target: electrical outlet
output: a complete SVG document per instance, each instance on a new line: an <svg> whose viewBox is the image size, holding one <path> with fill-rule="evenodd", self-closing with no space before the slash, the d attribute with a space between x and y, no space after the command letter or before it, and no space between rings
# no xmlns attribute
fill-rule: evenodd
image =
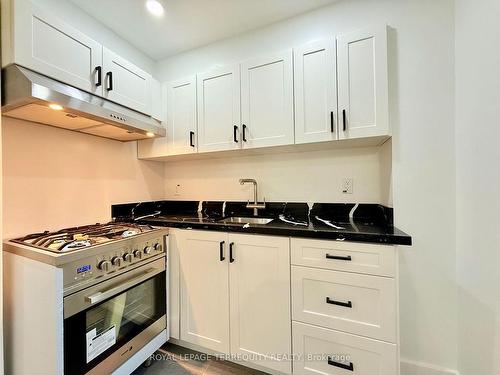
<svg viewBox="0 0 500 375"><path fill-rule="evenodd" d="M344 178L342 184L342 193L347 194L353 194L353 178Z"/></svg>
<svg viewBox="0 0 500 375"><path fill-rule="evenodd" d="M181 194L181 186L180 184L176 184L175 188L175 192L174 195L176 196L180 196Z"/></svg>

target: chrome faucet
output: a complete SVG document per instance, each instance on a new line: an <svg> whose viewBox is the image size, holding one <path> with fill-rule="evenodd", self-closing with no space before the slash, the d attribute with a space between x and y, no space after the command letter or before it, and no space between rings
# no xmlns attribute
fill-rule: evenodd
<svg viewBox="0 0 500 375"><path fill-rule="evenodd" d="M246 208L253 208L253 214L254 216L258 216L258 209L264 209L266 206L265 197L263 203L258 204L257 180L253 179L240 179L239 181L241 185L243 185L247 183L249 183L253 184L254 190L254 202L252 203L251 204L249 200L247 203Z"/></svg>

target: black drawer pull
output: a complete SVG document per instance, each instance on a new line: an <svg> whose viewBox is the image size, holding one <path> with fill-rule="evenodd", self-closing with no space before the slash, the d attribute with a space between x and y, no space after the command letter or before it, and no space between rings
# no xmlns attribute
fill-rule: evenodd
<svg viewBox="0 0 500 375"><path fill-rule="evenodd" d="M242 128L243 126L242 138L244 142L247 142L246 135L246 129L247 127L244 123L243 125Z"/></svg>
<svg viewBox="0 0 500 375"><path fill-rule="evenodd" d="M352 308L352 302L350 301L344 302L336 301L327 297L326 298L326 303L340 306L350 308Z"/></svg>
<svg viewBox="0 0 500 375"><path fill-rule="evenodd" d="M106 90L108 91L112 91L113 89L113 76L111 71L106 73L107 81L108 86L107 86Z"/></svg>
<svg viewBox="0 0 500 375"><path fill-rule="evenodd" d="M233 135L233 139L235 143L238 143L237 133L238 131L238 126L234 125Z"/></svg>
<svg viewBox="0 0 500 375"><path fill-rule="evenodd" d="M343 122L343 131L345 132L347 129L346 111L344 108L342 112Z"/></svg>
<svg viewBox="0 0 500 375"><path fill-rule="evenodd" d="M225 260L224 253L224 247L225 241L221 241L220 244L220 261L224 261Z"/></svg>
<svg viewBox="0 0 500 375"><path fill-rule="evenodd" d="M190 131L190 145L191 147L195 147L193 138L195 134L193 131Z"/></svg>
<svg viewBox="0 0 500 375"><path fill-rule="evenodd" d="M230 263L233 263L235 260L233 256L233 250L234 242L231 242L229 247L230 249L230 253L229 257L230 255L229 261L230 259Z"/></svg>
<svg viewBox="0 0 500 375"><path fill-rule="evenodd" d="M350 261L352 260L351 256L337 256L331 255L327 253L326 256L327 259L340 260L346 261Z"/></svg>
<svg viewBox="0 0 500 375"><path fill-rule="evenodd" d="M330 358L328 358L328 364L332 366L340 368L351 371L354 371L354 367L352 362L349 362L349 364L345 364L343 363L337 362Z"/></svg>
<svg viewBox="0 0 500 375"><path fill-rule="evenodd" d="M334 113L332 110L330 113L330 119L331 131L333 134L334 130Z"/></svg>
<svg viewBox="0 0 500 375"><path fill-rule="evenodd" d="M95 69L97 74L97 82L95 84L96 87L98 87L102 85L102 68L101 66L97 66Z"/></svg>

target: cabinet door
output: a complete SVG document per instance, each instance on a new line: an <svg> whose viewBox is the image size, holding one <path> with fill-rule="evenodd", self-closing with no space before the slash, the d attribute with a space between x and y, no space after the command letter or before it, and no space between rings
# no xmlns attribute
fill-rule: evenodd
<svg viewBox="0 0 500 375"><path fill-rule="evenodd" d="M291 354L290 276L289 238L248 235L235 235L229 234L229 242L233 246L232 256L234 261L230 263L229 269L230 287L230 310L231 354L249 358L250 362L285 373L291 373L291 361L281 358L273 358L272 354Z"/></svg>
<svg viewBox="0 0 500 375"><path fill-rule="evenodd" d="M336 56L335 41L333 38L310 43L294 49L294 82L295 104L295 143L303 143L328 141L337 139L337 95L336 72Z"/></svg>
<svg viewBox="0 0 500 375"><path fill-rule="evenodd" d="M170 155L181 154L196 153L197 149L196 130L197 130L196 115L196 77L193 77L169 83L165 85L166 94L163 96L167 98L166 108L167 114L167 124L168 152Z"/></svg>
<svg viewBox="0 0 500 375"><path fill-rule="evenodd" d="M103 48L103 60L104 84L104 96L110 100L145 114L151 114L152 100L152 76L115 53L104 47Z"/></svg>
<svg viewBox="0 0 500 375"><path fill-rule="evenodd" d="M385 135L389 135L388 96L387 51L387 33L385 25L377 28L370 28L342 35L337 38L338 66L338 91L339 113L339 139L366 137Z"/></svg>
<svg viewBox="0 0 500 375"><path fill-rule="evenodd" d="M93 40L77 30L38 8L29 1L15 3L14 36L14 62L50 77L78 88L102 96L102 83L100 86L97 68L102 66L102 45Z"/></svg>
<svg viewBox="0 0 500 375"><path fill-rule="evenodd" d="M240 75L239 66L237 65L232 67L219 69L202 74L197 75L198 119L198 149L200 152L205 151L215 151L236 149L240 148Z"/></svg>
<svg viewBox="0 0 500 375"><path fill-rule="evenodd" d="M224 353L229 353L229 297L228 274L228 259L221 260L220 251L221 242L224 241L223 246L227 243L226 239L227 235L223 233L196 231L176 231L180 267L180 307L181 313L180 338L185 341Z"/></svg>
<svg viewBox="0 0 500 375"><path fill-rule="evenodd" d="M290 144L294 144L293 103L293 84L292 51L288 50L285 52L250 60L241 64L241 95L242 117L242 130L243 148L254 148Z"/></svg>

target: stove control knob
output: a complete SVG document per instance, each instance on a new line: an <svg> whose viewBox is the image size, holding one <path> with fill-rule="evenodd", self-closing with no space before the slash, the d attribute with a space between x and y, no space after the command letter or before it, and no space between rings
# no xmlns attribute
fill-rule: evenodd
<svg viewBox="0 0 500 375"><path fill-rule="evenodd" d="M154 246L154 249L159 252L163 251L162 250L162 245L160 243L156 243Z"/></svg>
<svg viewBox="0 0 500 375"><path fill-rule="evenodd" d="M151 246L147 246L143 248L145 249L143 250L145 254L149 254L147 255L151 254L152 250L152 247Z"/></svg>
<svg viewBox="0 0 500 375"><path fill-rule="evenodd" d="M120 267L122 265L123 259L122 257L116 256L112 258L111 261L114 266Z"/></svg>
<svg viewBox="0 0 500 375"><path fill-rule="evenodd" d="M127 262L132 262L133 258L133 255L130 253L125 253L123 256L123 260Z"/></svg>
<svg viewBox="0 0 500 375"><path fill-rule="evenodd" d="M112 263L111 262L107 260L102 260L104 261L99 262L97 268L101 270L106 272L109 271L112 265Z"/></svg>
<svg viewBox="0 0 500 375"><path fill-rule="evenodd" d="M139 250L135 250L133 253L134 257L137 258L141 259L143 255L143 253Z"/></svg>

